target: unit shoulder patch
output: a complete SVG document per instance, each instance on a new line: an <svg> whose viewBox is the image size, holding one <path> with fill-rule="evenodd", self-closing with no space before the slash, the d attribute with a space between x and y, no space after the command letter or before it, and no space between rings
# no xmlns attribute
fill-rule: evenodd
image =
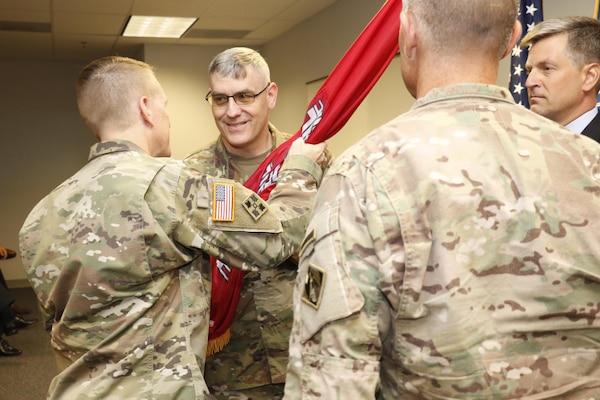
<svg viewBox="0 0 600 400"><path fill-rule="evenodd" d="M266 202L257 194L253 193L245 199L242 203L243 208L250 214L255 221L257 221L267 212L268 208Z"/></svg>
<svg viewBox="0 0 600 400"><path fill-rule="evenodd" d="M325 286L326 272L321 268L311 264L309 264L308 272L305 281L304 288L302 292L302 301L314 308L318 309L320 305L324 288Z"/></svg>

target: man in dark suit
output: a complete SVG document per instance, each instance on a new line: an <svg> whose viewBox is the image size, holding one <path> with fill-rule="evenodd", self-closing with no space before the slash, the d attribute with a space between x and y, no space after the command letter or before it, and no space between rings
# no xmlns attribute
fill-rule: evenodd
<svg viewBox="0 0 600 400"><path fill-rule="evenodd" d="M598 95L600 88L600 21L593 18L580 17L564 17L547 20L535 26L521 41L521 47L530 46L526 67L529 74L526 83L531 110L563 125L573 132L580 133L600 142L600 118L597 107Z"/></svg>
<svg viewBox="0 0 600 400"><path fill-rule="evenodd" d="M589 124L585 127L581 133L584 135L589 137L599 142L600 142L600 113L596 113L596 115Z"/></svg>

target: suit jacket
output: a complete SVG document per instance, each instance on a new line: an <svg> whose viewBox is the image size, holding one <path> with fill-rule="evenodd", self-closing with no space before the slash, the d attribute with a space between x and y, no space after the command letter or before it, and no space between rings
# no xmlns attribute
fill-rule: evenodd
<svg viewBox="0 0 600 400"><path fill-rule="evenodd" d="M582 134L591 138L598 142L600 142L600 111L594 118L586 127L582 132Z"/></svg>

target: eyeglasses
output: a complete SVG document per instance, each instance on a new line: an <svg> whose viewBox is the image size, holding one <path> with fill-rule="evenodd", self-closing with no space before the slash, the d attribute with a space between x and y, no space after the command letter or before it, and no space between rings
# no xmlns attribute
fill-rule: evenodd
<svg viewBox="0 0 600 400"><path fill-rule="evenodd" d="M268 89L272 82L269 82L266 87L257 93L246 92L242 92L232 95L218 94L214 94L210 91L206 94L205 100L213 107L218 107L226 105L232 97L237 105L249 105L251 104L256 100L254 99Z"/></svg>

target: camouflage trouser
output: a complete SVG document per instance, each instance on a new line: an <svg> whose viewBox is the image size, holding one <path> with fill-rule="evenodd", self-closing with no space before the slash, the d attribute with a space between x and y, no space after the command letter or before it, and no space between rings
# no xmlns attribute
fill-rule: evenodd
<svg viewBox="0 0 600 400"><path fill-rule="evenodd" d="M216 400L280 400L283 398L284 384L272 384L274 385L261 386L261 387L239 390L229 390L224 386L215 387L215 386L211 387L211 391Z"/></svg>

